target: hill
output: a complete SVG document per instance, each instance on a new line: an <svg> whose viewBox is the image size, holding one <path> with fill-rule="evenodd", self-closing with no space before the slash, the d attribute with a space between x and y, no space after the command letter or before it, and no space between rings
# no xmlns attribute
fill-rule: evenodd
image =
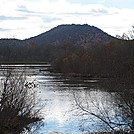
<svg viewBox="0 0 134 134"><path fill-rule="evenodd" d="M99 46L108 42L116 38L113 37L104 32L96 27L87 25L88 24L82 25L77 25L71 24L73 25L60 25L46 32L39 35L25 40L9 39L0 39L0 62L38 62L51 61L58 57L62 57L65 53L72 53L78 50L91 48L89 47L92 46L97 45Z"/></svg>
<svg viewBox="0 0 134 134"><path fill-rule="evenodd" d="M0 46L15 46L22 45L20 46L25 45L28 43L24 40L12 39L0 39Z"/></svg>
<svg viewBox="0 0 134 134"><path fill-rule="evenodd" d="M34 37L30 38L25 41L28 41L29 43L44 44L51 44L62 45L67 42L70 42L74 44L80 45L93 44L98 44L96 43L101 42L105 43L110 41L111 40L115 39L115 38L109 35L96 27L85 24L83 25L77 25L71 24L73 25L60 25L46 32Z"/></svg>

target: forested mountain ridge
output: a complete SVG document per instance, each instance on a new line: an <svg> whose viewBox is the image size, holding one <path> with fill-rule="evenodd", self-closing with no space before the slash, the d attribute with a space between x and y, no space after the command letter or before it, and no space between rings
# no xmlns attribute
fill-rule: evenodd
<svg viewBox="0 0 134 134"><path fill-rule="evenodd" d="M60 25L46 32L34 37L32 37L28 39L23 40L13 39L0 39L0 62L38 62L51 61L56 58L59 57L63 56L66 50L66 53L71 53L77 50L83 49L87 49L95 45L100 45L110 41L117 38L113 37L104 32L96 27L85 24L86 25L77 25L71 24L73 25Z"/></svg>
<svg viewBox="0 0 134 134"><path fill-rule="evenodd" d="M77 25L71 24L73 25L60 25L48 31L34 37L32 37L28 39L23 40L13 39L0 39L0 45L6 45L4 46L13 45L25 45L33 43L36 44L48 45L49 44L62 45L66 43L66 42L70 42L73 44L83 46L88 44L89 45L97 44L101 42L104 43L108 42L111 40L116 39L116 38L110 35L109 35L98 28L96 27L85 24L83 25Z"/></svg>
<svg viewBox="0 0 134 134"><path fill-rule="evenodd" d="M11 45L15 46L22 45L26 45L28 43L24 40L14 39L0 39L0 47L3 46L13 46Z"/></svg>
<svg viewBox="0 0 134 134"><path fill-rule="evenodd" d="M85 24L83 25L77 25L71 24L73 25L60 25L46 32L34 37L27 39L26 41L38 44L51 44L62 45L67 42L70 42L74 44L82 46L91 44L98 44L98 42L102 42L105 43L111 40L115 39L115 38L109 35L96 27Z"/></svg>

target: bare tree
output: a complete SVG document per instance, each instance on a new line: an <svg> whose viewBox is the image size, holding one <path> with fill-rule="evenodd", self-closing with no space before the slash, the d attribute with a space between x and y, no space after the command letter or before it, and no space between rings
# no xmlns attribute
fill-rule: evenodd
<svg viewBox="0 0 134 134"><path fill-rule="evenodd" d="M123 122L125 122L127 126L130 130L134 131L134 91L132 90L125 90L127 91L117 93L118 97L118 103L117 101L118 107L119 107L121 112L121 116L123 120Z"/></svg>
<svg viewBox="0 0 134 134"><path fill-rule="evenodd" d="M128 32L130 39L134 39L134 23L132 26L132 29L128 31Z"/></svg>
<svg viewBox="0 0 134 134"><path fill-rule="evenodd" d="M123 33L122 36L118 35L116 35L117 38L125 40L133 40L134 38L134 25L132 25L132 29L127 32L128 33Z"/></svg>
<svg viewBox="0 0 134 134"><path fill-rule="evenodd" d="M29 87L25 86L26 81L26 77L23 73L21 74L16 73L16 72L11 69L11 70L8 69L7 73L4 74L4 79L2 79L2 83L0 91L0 133L3 134L19 134L23 132L25 130L30 132L31 128L38 126L42 124L42 119L39 114L40 110L36 108L37 103L35 99L35 94L34 90L31 89L33 88L27 88Z"/></svg>
<svg viewBox="0 0 134 134"><path fill-rule="evenodd" d="M90 129L90 128L93 124L90 124L94 122L94 127L95 126L100 128L99 130L110 132L118 132L116 131L128 134L128 131L133 132L134 128L134 92L127 91L123 92L120 92L112 94L107 92L103 99L101 97L96 100L96 98L92 98L92 95L88 92L81 96L80 94L73 93L76 104L76 108L77 116L87 116L84 120L83 124L86 123L86 129L87 129L89 125L89 131Z"/></svg>

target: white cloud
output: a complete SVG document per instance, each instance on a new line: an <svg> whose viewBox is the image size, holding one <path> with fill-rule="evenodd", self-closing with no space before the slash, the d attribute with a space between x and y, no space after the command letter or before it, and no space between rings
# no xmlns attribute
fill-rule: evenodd
<svg viewBox="0 0 134 134"><path fill-rule="evenodd" d="M46 31L54 27L55 26L62 24L70 24L74 23L79 24L87 24L96 26L100 28L106 32L115 36L117 34L121 34L125 31L130 28L134 21L134 18L131 16L134 16L134 9L128 9L108 8L101 4L89 4L85 5L81 4L72 4L64 0L60 0L56 2L49 2L49 0L40 0L36 1L32 0L1 0L0 3L0 38L10 38L14 37L22 39L37 35Z"/></svg>

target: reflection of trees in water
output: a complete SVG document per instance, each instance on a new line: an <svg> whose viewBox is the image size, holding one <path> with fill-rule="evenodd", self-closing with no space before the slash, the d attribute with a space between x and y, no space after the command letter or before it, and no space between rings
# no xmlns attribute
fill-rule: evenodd
<svg viewBox="0 0 134 134"><path fill-rule="evenodd" d="M35 93L32 88L29 88L25 86L26 80L26 76L22 73L23 74L18 74L16 71L11 69L12 70L7 70L7 73L4 74L4 78L2 81L3 84L0 90L0 133L3 134L19 134L25 130L25 131L29 132L33 129L34 130L38 129L39 126L42 125L42 119L39 115L40 109L36 109L37 103L35 99Z"/></svg>
<svg viewBox="0 0 134 134"><path fill-rule="evenodd" d="M98 91L89 91L81 93L73 93L74 95L75 100L76 104L76 108L75 111L77 116L81 117L81 126L83 130L92 131L96 130L103 131L133 131L134 129L134 92L131 90L125 90L121 92L107 92L98 90Z"/></svg>

